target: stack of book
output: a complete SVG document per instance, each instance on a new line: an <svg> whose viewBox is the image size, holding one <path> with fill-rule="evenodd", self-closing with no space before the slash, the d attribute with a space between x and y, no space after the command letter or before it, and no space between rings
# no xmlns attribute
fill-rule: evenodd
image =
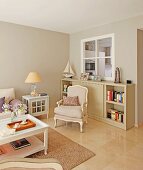
<svg viewBox="0 0 143 170"><path fill-rule="evenodd" d="M20 148L26 147L32 145L24 138L16 141L14 141L10 143L15 150L22 149Z"/></svg>
<svg viewBox="0 0 143 170"><path fill-rule="evenodd" d="M123 123L124 121L124 116L123 112L116 110L112 109L108 109L107 114L107 118L109 118L116 121L121 122Z"/></svg>
<svg viewBox="0 0 143 170"><path fill-rule="evenodd" d="M124 92L119 92L111 90L108 90L107 93L107 100L110 101L114 101L120 103L124 103Z"/></svg>

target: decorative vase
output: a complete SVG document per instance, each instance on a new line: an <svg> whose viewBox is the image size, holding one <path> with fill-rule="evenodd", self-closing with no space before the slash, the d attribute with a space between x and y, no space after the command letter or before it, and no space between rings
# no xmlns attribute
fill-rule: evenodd
<svg viewBox="0 0 143 170"><path fill-rule="evenodd" d="M11 122L13 122L17 121L17 116L16 112L11 112Z"/></svg>
<svg viewBox="0 0 143 170"><path fill-rule="evenodd" d="M17 112L17 116L18 120L22 120L22 115L26 114L25 113L25 111L19 110Z"/></svg>

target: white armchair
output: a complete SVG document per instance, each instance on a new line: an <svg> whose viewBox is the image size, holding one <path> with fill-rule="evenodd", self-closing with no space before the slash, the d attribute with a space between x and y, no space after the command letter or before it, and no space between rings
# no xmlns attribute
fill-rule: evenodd
<svg viewBox="0 0 143 170"><path fill-rule="evenodd" d="M83 123L86 122L87 124L87 117L88 119L87 110L87 101L88 89L85 87L79 85L75 85L73 86L69 86L67 92L67 96L70 97L78 96L79 102L79 106L67 106L63 105L63 100L58 101L57 104L59 106L54 109L55 117L54 115L55 124L55 128L57 125L57 120L62 120L68 122L78 122L80 125L80 132L83 132Z"/></svg>

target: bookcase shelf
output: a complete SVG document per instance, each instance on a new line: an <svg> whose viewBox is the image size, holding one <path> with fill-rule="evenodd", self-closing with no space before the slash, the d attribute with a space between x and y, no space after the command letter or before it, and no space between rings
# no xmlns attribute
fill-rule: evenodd
<svg viewBox="0 0 143 170"><path fill-rule="evenodd" d="M126 130L134 126L134 113L135 109L134 105L135 105L134 101L135 97L134 90L134 86L133 84L129 85L125 84L117 84L113 83L115 84L107 84L106 83L104 91L105 89L104 97L106 100L104 104L104 117L107 118L109 123L117 126L121 125L121 129L122 128Z"/></svg>
<svg viewBox="0 0 143 170"><path fill-rule="evenodd" d="M67 92L62 91L63 94L67 94Z"/></svg>
<svg viewBox="0 0 143 170"><path fill-rule="evenodd" d="M126 130L125 127L125 123L115 121L111 119L108 118L107 117L105 122L113 126Z"/></svg>
<svg viewBox="0 0 143 170"><path fill-rule="evenodd" d="M112 122L117 122L117 124L121 124L119 123L124 124L124 122L116 121L109 118L106 119Z"/></svg>
<svg viewBox="0 0 143 170"><path fill-rule="evenodd" d="M111 101L106 100L106 103L109 103L117 105L124 106L126 104L122 103Z"/></svg>

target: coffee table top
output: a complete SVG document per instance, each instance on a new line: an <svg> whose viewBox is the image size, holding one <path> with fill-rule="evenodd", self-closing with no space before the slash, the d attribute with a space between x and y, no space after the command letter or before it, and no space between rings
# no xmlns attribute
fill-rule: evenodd
<svg viewBox="0 0 143 170"><path fill-rule="evenodd" d="M23 138L36 135L37 134L44 132L46 130L48 130L49 125L45 123L40 120L29 114L25 115L22 115L21 118L22 120L27 119L29 119L35 123L36 123L36 126L34 127L19 131L15 132L15 134L13 135L6 136L4 137L0 136L0 145L11 142L12 141L13 141ZM5 119L1 119L0 122L0 129L7 128L7 124L11 122L11 118L7 118Z"/></svg>

